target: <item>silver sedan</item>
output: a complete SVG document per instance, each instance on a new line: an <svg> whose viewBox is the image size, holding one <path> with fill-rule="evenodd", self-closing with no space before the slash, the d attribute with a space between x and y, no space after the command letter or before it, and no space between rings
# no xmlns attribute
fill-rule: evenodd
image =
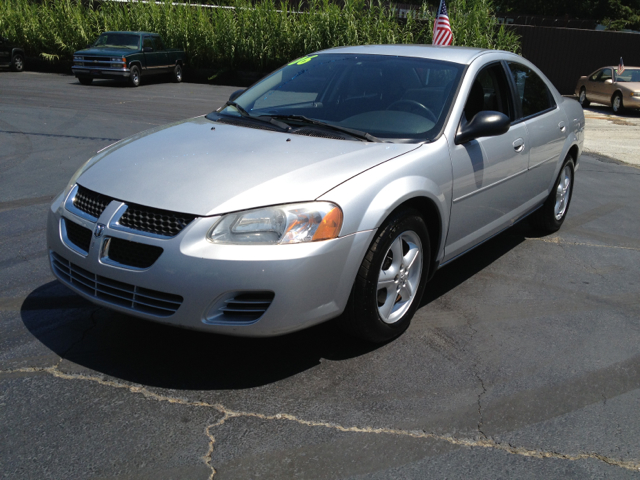
<svg viewBox="0 0 640 480"><path fill-rule="evenodd" d="M101 151L80 168L51 206L48 221L48 241L52 271L61 282L94 303L143 318L193 329L230 335L267 336L284 334L337 317L346 330L371 342L385 342L407 329L428 282L436 270L528 215L542 232L556 232L566 218L583 141L584 115L577 101L563 98L541 72L524 58L508 52L466 48L407 45L338 47L307 55L284 66L249 89L235 92L225 106L210 114L150 130L125 139Z"/></svg>

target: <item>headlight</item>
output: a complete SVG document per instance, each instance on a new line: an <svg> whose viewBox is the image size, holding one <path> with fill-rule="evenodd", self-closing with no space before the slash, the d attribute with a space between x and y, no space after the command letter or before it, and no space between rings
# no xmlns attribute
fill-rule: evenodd
<svg viewBox="0 0 640 480"><path fill-rule="evenodd" d="M631 96L636 97L640 97L640 92L633 92L632 91Z"/></svg>
<svg viewBox="0 0 640 480"><path fill-rule="evenodd" d="M318 241L336 238L339 234L343 219L342 211L337 205L327 202L312 202L314 203L296 204L270 207L229 214L222 217L207 234L208 241L219 244L287 244Z"/></svg>
<svg viewBox="0 0 640 480"><path fill-rule="evenodd" d="M73 57L74 61L82 61L83 58L80 56L75 56Z"/></svg>

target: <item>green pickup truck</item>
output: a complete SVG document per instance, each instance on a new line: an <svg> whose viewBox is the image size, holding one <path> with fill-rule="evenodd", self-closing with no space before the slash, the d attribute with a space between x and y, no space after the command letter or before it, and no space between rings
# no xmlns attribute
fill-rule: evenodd
<svg viewBox="0 0 640 480"><path fill-rule="evenodd" d="M170 74L173 81L178 82L182 81L185 52L181 50L166 48L162 39L159 34L144 32L105 32L99 36L95 43L87 48L74 53L74 63L72 71L82 85L90 85L95 78L110 79L126 79L130 85L135 87L139 85L142 76L162 74Z"/></svg>

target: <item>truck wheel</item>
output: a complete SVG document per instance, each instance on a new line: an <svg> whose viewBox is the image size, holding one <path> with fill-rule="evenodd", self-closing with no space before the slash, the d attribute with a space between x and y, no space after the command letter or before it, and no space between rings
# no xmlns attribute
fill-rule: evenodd
<svg viewBox="0 0 640 480"><path fill-rule="evenodd" d="M21 54L17 54L13 56L13 57L11 65L11 69L16 72L20 72L23 71L24 67L24 60L22 55Z"/></svg>
<svg viewBox="0 0 640 480"><path fill-rule="evenodd" d="M180 83L182 80L183 74L182 67L180 64L176 64L172 73L172 81L176 83Z"/></svg>
<svg viewBox="0 0 640 480"><path fill-rule="evenodd" d="M83 85L91 85L93 81L93 79L92 77L80 76L82 77L77 77L79 82Z"/></svg>
<svg viewBox="0 0 640 480"><path fill-rule="evenodd" d="M139 86L140 82L140 70L138 66L135 65L130 68L129 86L135 87Z"/></svg>

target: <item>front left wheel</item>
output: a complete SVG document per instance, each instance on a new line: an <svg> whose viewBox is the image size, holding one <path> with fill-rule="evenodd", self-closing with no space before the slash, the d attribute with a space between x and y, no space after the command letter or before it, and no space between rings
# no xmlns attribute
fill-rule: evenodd
<svg viewBox="0 0 640 480"><path fill-rule="evenodd" d="M137 65L133 65L130 69L129 84L132 87L138 87L140 83L140 70L138 66Z"/></svg>
<svg viewBox="0 0 640 480"><path fill-rule="evenodd" d="M403 333L408 327L414 314L418 307L424 290L428 274L430 251L429 235L424 221L416 210L402 210L395 213L382 225L376 238L371 245L362 263L352 289L348 304L341 321L349 333L368 342L379 343L393 339Z"/></svg>
<svg viewBox="0 0 640 480"><path fill-rule="evenodd" d="M617 114L621 113L624 108L622 96L620 92L617 92L613 95L612 100L612 108L614 113Z"/></svg>

